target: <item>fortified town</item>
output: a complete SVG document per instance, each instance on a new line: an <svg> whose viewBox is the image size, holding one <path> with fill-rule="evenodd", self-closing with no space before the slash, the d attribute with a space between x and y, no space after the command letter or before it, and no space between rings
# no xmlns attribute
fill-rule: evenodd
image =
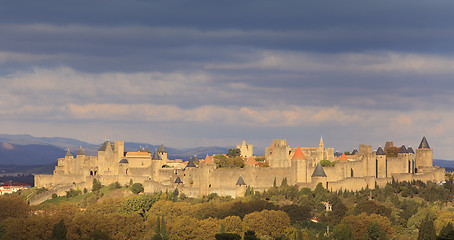
<svg viewBox="0 0 454 240"><path fill-rule="evenodd" d="M285 179L289 185L313 188L320 182L328 190L359 190L367 187L372 188L376 186L384 187L391 180L406 181L420 180L425 182L430 181L438 183L443 181L445 172L443 168L433 167L433 151L430 147L424 136L416 151L409 147L401 146L397 152L397 156L387 157L385 150L393 145L389 141L384 150L380 147L374 152L371 146L362 144L350 154L335 154L333 148L325 148L322 137L318 147L290 147L284 139L275 139L265 151L264 160L257 161L253 153L253 146L244 142L237 146L245 163L245 168L217 168L213 156L208 156L203 160L198 160L195 156L188 161L168 160L166 148L162 145L153 153L147 148L141 148L135 152L125 152L124 141L111 142L107 141L99 148L97 156L87 156L82 148L78 152L75 157L68 151L65 157L58 159L58 163L52 175L35 175L35 186L48 188L57 192L67 190L71 188L90 189L95 178L105 185L117 182L123 185L128 184L132 181L143 184L145 193L172 191L176 188L187 196L192 197L197 197L214 193L225 196L239 197L243 196L248 185L256 191L262 191L269 188ZM324 167L322 163L327 160L335 164Z"/></svg>

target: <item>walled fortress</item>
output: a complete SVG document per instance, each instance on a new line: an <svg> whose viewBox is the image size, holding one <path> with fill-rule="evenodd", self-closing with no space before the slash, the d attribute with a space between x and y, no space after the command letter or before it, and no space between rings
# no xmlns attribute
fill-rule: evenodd
<svg viewBox="0 0 454 240"><path fill-rule="evenodd" d="M430 181L438 183L444 181L445 172L443 168L433 167L433 152L424 136L416 152L410 147L401 146L396 157L388 157L380 146L376 151L372 151L372 146L362 144L349 155L337 156L332 148L325 148L322 138L318 147L301 147L291 148L284 139L273 140L272 144L265 151L264 162L256 161L253 155L253 146L245 143L237 146L246 164L244 168L217 168L214 162L213 156L208 156L203 160L198 161L196 157L191 158L188 162L168 159L166 150L163 144L152 154L148 148L141 148L135 152L125 152L124 141L106 142L99 148L97 156L87 156L82 148L78 152L75 158L68 150L66 157L58 159L58 163L52 175L35 175L35 186L56 189L66 187L77 189L91 189L93 180L97 179L104 185L117 182L123 185L130 184L130 180L143 184L145 193L151 193L159 191L172 191L177 188L188 197L198 197L212 193L225 196L239 197L244 196L247 186L253 187L257 191L262 191L273 186L276 181L279 185L285 177L289 185L313 188L319 183L329 190L359 190L366 187L373 188L377 186L383 187L394 179L398 181L420 180L425 182ZM322 166L321 160L327 160L335 162L334 166Z"/></svg>

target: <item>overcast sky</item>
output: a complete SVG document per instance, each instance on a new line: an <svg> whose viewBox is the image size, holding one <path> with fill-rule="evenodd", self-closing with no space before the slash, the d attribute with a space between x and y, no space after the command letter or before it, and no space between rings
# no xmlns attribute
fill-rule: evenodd
<svg viewBox="0 0 454 240"><path fill-rule="evenodd" d="M0 133L69 137L100 144L104 139L164 144L175 147L214 146L233 146L245 140L261 152L275 139L285 138L291 147L317 146L321 135L327 147L334 147L335 151L351 151L361 143L372 145L374 150L388 141L416 148L424 135L434 150L434 158L454 159L454 1L389 0L373 1L170 1L64 1L2 1L0 11Z"/></svg>

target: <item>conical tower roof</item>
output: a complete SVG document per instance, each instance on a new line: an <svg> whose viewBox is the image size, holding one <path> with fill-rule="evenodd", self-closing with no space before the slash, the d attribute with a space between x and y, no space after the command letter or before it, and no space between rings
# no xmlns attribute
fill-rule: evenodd
<svg viewBox="0 0 454 240"><path fill-rule="evenodd" d="M398 152L399 153L408 153L407 148L403 145L402 145Z"/></svg>
<svg viewBox="0 0 454 240"><path fill-rule="evenodd" d="M197 157L195 155L192 159L191 157L186 167L196 167L195 163L196 159L198 161Z"/></svg>
<svg viewBox="0 0 454 240"><path fill-rule="evenodd" d="M297 147L297 148L293 156L292 160L306 160L304 155L300 147Z"/></svg>
<svg viewBox="0 0 454 240"><path fill-rule="evenodd" d="M73 156L70 152L69 148L68 148L66 153L65 156L66 157L73 157Z"/></svg>
<svg viewBox="0 0 454 240"><path fill-rule="evenodd" d="M175 183L179 184L183 183L179 176L178 175L174 182Z"/></svg>
<svg viewBox="0 0 454 240"><path fill-rule="evenodd" d="M237 181L236 185L243 186L241 185L246 185L246 184L243 179L242 176L239 176L238 180Z"/></svg>
<svg viewBox="0 0 454 240"><path fill-rule="evenodd" d="M377 150L376 155L386 155L382 148L380 146Z"/></svg>
<svg viewBox="0 0 454 240"><path fill-rule="evenodd" d="M204 160L205 163L212 163L211 157L209 155L208 157L208 153L206 157Z"/></svg>
<svg viewBox="0 0 454 240"><path fill-rule="evenodd" d="M162 160L160 156L157 151L156 149L153 155L152 160Z"/></svg>
<svg viewBox="0 0 454 240"><path fill-rule="evenodd" d="M413 151L412 147L408 147L407 152L413 154L415 154L414 149Z"/></svg>
<svg viewBox="0 0 454 240"><path fill-rule="evenodd" d="M82 155L80 156L86 155L85 151L83 150L81 146L80 145L79 151L78 149L77 155Z"/></svg>
<svg viewBox="0 0 454 240"><path fill-rule="evenodd" d="M97 150L99 151L106 151L108 144L110 144L110 143L108 140L104 142L102 146Z"/></svg>
<svg viewBox="0 0 454 240"><path fill-rule="evenodd" d="M148 147L147 145L144 150L144 152L151 153L151 152Z"/></svg>
<svg viewBox="0 0 454 240"><path fill-rule="evenodd" d="M356 155L354 154L358 153L357 149L354 149L351 154L352 155Z"/></svg>
<svg viewBox="0 0 454 240"><path fill-rule="evenodd" d="M165 147L162 142L158 150L159 153L162 153L167 152Z"/></svg>
<svg viewBox="0 0 454 240"><path fill-rule="evenodd" d="M418 148L421 149L423 148L430 149L430 147L427 141L426 137L423 137L423 138Z"/></svg>
<svg viewBox="0 0 454 240"><path fill-rule="evenodd" d="M324 170L323 169L322 165L319 163L321 162L319 162L316 167L312 175L312 177L327 177L327 176Z"/></svg>
<svg viewBox="0 0 454 240"><path fill-rule="evenodd" d="M129 163L127 159L126 158L122 158L124 159L121 159L119 163L126 164L128 164Z"/></svg>
<svg viewBox="0 0 454 240"><path fill-rule="evenodd" d="M346 157L345 153L342 153L341 158L340 156L339 161L348 161L347 157Z"/></svg>

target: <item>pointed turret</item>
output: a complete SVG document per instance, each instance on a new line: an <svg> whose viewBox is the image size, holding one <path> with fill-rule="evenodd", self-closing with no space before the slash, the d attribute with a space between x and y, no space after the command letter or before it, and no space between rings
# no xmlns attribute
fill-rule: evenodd
<svg viewBox="0 0 454 240"><path fill-rule="evenodd" d="M415 153L411 146L409 148L408 146L407 152L412 154L416 154Z"/></svg>
<svg viewBox="0 0 454 240"><path fill-rule="evenodd" d="M81 146L80 146L79 150L77 154L78 156L82 156L86 155L85 151L83 150Z"/></svg>
<svg viewBox="0 0 454 240"><path fill-rule="evenodd" d="M192 159L191 157L186 167L196 167L195 162L199 160L197 158L195 155Z"/></svg>
<svg viewBox="0 0 454 240"><path fill-rule="evenodd" d="M349 160L347 158L345 154L346 153L342 153L341 158L340 156L339 161L344 161L344 162Z"/></svg>
<svg viewBox="0 0 454 240"><path fill-rule="evenodd" d="M382 148L380 147L379 147L376 152L376 155L386 155Z"/></svg>
<svg viewBox="0 0 454 240"><path fill-rule="evenodd" d="M398 152L399 153L408 153L407 148L403 145L402 145Z"/></svg>
<svg viewBox="0 0 454 240"><path fill-rule="evenodd" d="M420 172L423 171L423 168L428 168L433 167L433 151L430 147L425 136L423 138L419 146L416 150L416 172Z"/></svg>
<svg viewBox="0 0 454 240"><path fill-rule="evenodd" d="M103 144L98 150L99 151L106 151L108 145L110 145L110 143L107 139Z"/></svg>
<svg viewBox="0 0 454 240"><path fill-rule="evenodd" d="M126 158L122 158L124 159L121 159L119 163L124 164L128 164L129 163L127 159Z"/></svg>
<svg viewBox="0 0 454 240"><path fill-rule="evenodd" d="M179 176L178 175L174 182L175 183L179 184L183 183Z"/></svg>
<svg viewBox="0 0 454 240"><path fill-rule="evenodd" d="M204 163L212 163L211 157L207 154L205 160L204 158Z"/></svg>
<svg viewBox="0 0 454 240"><path fill-rule="evenodd" d="M151 152L148 147L147 145L144 150L144 152L151 153Z"/></svg>
<svg viewBox="0 0 454 240"><path fill-rule="evenodd" d="M300 147L297 147L297 148L292 158L292 160L306 160L306 159Z"/></svg>
<svg viewBox="0 0 454 240"><path fill-rule="evenodd" d="M424 136L418 148L420 149L424 148L426 149L430 149L430 147L425 136Z"/></svg>
<svg viewBox="0 0 454 240"><path fill-rule="evenodd" d="M357 149L354 149L351 154L352 155L356 155L354 154L358 153Z"/></svg>
<svg viewBox="0 0 454 240"><path fill-rule="evenodd" d="M236 185L241 186L246 185L246 184L243 179L242 176L239 176L238 180L237 181Z"/></svg>
<svg viewBox="0 0 454 240"><path fill-rule="evenodd" d="M66 153L65 156L66 157L73 157L73 156L70 152L69 148L68 148Z"/></svg>
<svg viewBox="0 0 454 240"><path fill-rule="evenodd" d="M153 155L152 160L162 160L160 156L157 151L156 149Z"/></svg>
<svg viewBox="0 0 454 240"><path fill-rule="evenodd" d="M165 146L164 146L162 142L158 150L159 153L167 153Z"/></svg>
<svg viewBox="0 0 454 240"><path fill-rule="evenodd" d="M321 162L319 162L316 167L312 175L312 177L327 177L327 176L321 164L319 163Z"/></svg>

